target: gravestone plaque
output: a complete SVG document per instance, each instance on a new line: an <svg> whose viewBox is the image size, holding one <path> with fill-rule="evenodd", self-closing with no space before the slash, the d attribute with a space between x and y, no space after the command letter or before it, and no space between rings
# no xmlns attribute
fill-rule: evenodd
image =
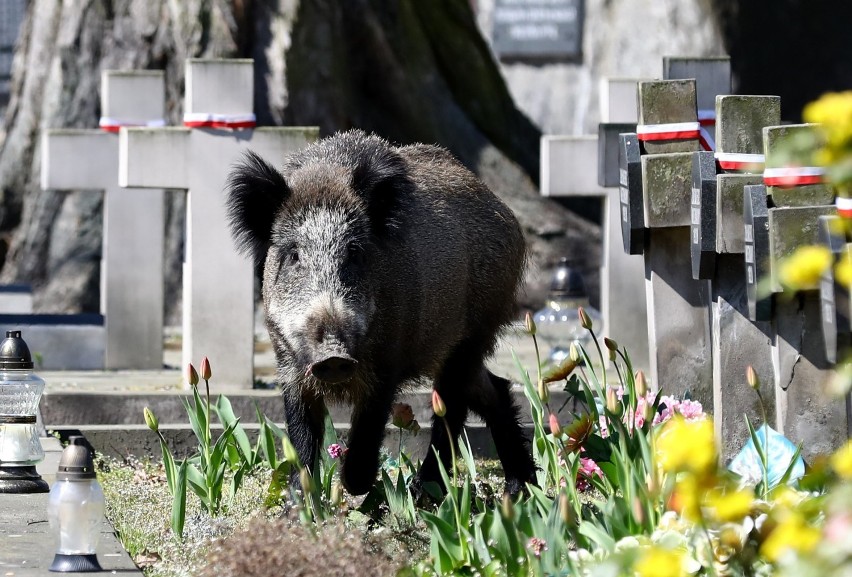
<svg viewBox="0 0 852 577"><path fill-rule="evenodd" d="M849 287L836 281L833 267L844 259L849 266L850 252L842 229L841 219L833 215L819 217L819 234L820 244L829 248L834 256L833 264L823 272L820 282L821 314L822 329L826 350L826 359L832 363L836 363L848 353L852 344L852 327L850 323L850 298Z"/></svg>
<svg viewBox="0 0 852 577"><path fill-rule="evenodd" d="M743 187L744 247L744 252L746 267L745 271L746 277L748 301L748 313L751 321L769 321L772 317L772 296L767 287L761 286L759 291L759 280L769 278L770 266L769 241L769 219L766 195L766 187L762 185L749 185Z"/></svg>
<svg viewBox="0 0 852 577"><path fill-rule="evenodd" d="M629 254L643 254L646 238L646 230L644 220L641 159L639 142L635 133L624 133L619 136L619 186L622 238L625 252Z"/></svg>
<svg viewBox="0 0 852 577"><path fill-rule="evenodd" d="M716 251L715 228L714 224L716 208L716 163L712 152L697 152L693 154L692 176L691 213L691 247L692 273L694 279L710 279L714 275Z"/></svg>
<svg viewBox="0 0 852 577"><path fill-rule="evenodd" d="M496 0L493 11L492 47L501 60L570 61L580 60L582 55L582 36L584 15L583 10L584 4L583 0Z"/></svg>
<svg viewBox="0 0 852 577"><path fill-rule="evenodd" d="M636 123L600 123L598 134L598 184L605 187L616 187L620 185L619 168L619 136L623 133L635 133Z"/></svg>

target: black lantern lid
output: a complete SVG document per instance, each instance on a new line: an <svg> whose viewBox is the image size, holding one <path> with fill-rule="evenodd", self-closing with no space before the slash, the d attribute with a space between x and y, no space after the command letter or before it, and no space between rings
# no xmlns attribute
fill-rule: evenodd
<svg viewBox="0 0 852 577"><path fill-rule="evenodd" d="M551 296L562 298L584 298L588 296L582 276L576 269L571 267L571 263L568 258L562 256L552 278L550 288Z"/></svg>
<svg viewBox="0 0 852 577"><path fill-rule="evenodd" d="M92 453L87 440L81 436L71 436L69 439L69 444L64 448L60 458L57 476L57 480L76 480L95 479L96 477Z"/></svg>
<svg viewBox="0 0 852 577"><path fill-rule="evenodd" d="M21 331L17 330L8 330L6 333L6 338L0 342L0 370L11 369L32 369L34 366L29 348L25 342L21 337Z"/></svg>

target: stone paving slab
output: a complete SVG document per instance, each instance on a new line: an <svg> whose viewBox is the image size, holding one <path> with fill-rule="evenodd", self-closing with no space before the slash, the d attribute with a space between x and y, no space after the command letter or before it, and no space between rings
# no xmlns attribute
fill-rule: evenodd
<svg viewBox="0 0 852 577"><path fill-rule="evenodd" d="M0 574L4 577L35 577L56 576L48 570L53 559L57 545L50 531L47 516L48 493L26 495L0 494ZM102 523L100 542L97 549L97 557L106 574L142 575L118 540L110 523L105 518ZM54 482L62 447L56 438L49 437L41 440L46 453L44 461L37 466L37 470L50 485Z"/></svg>

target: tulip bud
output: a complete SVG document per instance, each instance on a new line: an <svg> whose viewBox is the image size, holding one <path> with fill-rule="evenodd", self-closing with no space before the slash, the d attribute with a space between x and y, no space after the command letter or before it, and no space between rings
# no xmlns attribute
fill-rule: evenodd
<svg viewBox="0 0 852 577"><path fill-rule="evenodd" d="M560 494L558 503L560 516L564 524L570 526L576 524L576 518L574 510L571 504L567 493L563 490Z"/></svg>
<svg viewBox="0 0 852 577"><path fill-rule="evenodd" d="M314 492L314 486L313 479L307 468L303 467L300 471L299 477L301 486L302 488L303 494L309 494Z"/></svg>
<svg viewBox="0 0 852 577"><path fill-rule="evenodd" d="M606 406L607 410L617 416L620 416L622 411L622 407L620 402L617 396L616 390L612 387L608 387L606 393Z"/></svg>
<svg viewBox="0 0 852 577"><path fill-rule="evenodd" d="M504 519L509 521L513 520L514 516L514 506L511 497L509 493L505 492L502 498L502 515Z"/></svg>
<svg viewBox="0 0 852 577"><path fill-rule="evenodd" d="M593 326L592 320L586 312L583 307L578 307L578 314L581 326L587 330L592 330Z"/></svg>
<svg viewBox="0 0 852 577"><path fill-rule="evenodd" d="M202 360L200 371L200 375L202 379L207 380L211 379L212 375L210 364L208 357L205 356Z"/></svg>
<svg viewBox="0 0 852 577"><path fill-rule="evenodd" d="M531 336L535 336L537 328L531 313L527 312L525 316L525 328L526 332L530 334Z"/></svg>
<svg viewBox="0 0 852 577"><path fill-rule="evenodd" d="M538 381L537 389L538 395L542 403L549 403L549 387L545 384L543 380Z"/></svg>
<svg viewBox="0 0 852 577"><path fill-rule="evenodd" d="M633 518L641 525L644 521L645 515L645 511L642 502L638 497L634 497L632 501L631 510L632 508Z"/></svg>
<svg viewBox="0 0 852 577"><path fill-rule="evenodd" d="M187 379L191 387L196 387L199 381L199 377L197 372L193 365L189 362L187 369Z"/></svg>
<svg viewBox="0 0 852 577"><path fill-rule="evenodd" d="M640 370L636 373L634 383L637 396L641 398L646 396L648 391L647 382L644 372Z"/></svg>
<svg viewBox="0 0 852 577"><path fill-rule="evenodd" d="M749 365L746 370L746 377L747 383L751 388L755 390L759 390L760 386L759 378L756 372L753 367Z"/></svg>
<svg viewBox="0 0 852 577"><path fill-rule="evenodd" d="M569 357L572 362L579 364L581 359L580 351L578 346L576 342L572 342L569 348Z"/></svg>
<svg viewBox="0 0 852 577"><path fill-rule="evenodd" d="M343 495L343 490L340 481L335 481L332 486L331 490L330 499L332 505L336 507L339 506L342 501Z"/></svg>
<svg viewBox="0 0 852 577"><path fill-rule="evenodd" d="M554 437L561 437L562 430L560 426L557 418L555 414L551 412L549 416L549 424L550 430Z"/></svg>
<svg viewBox="0 0 852 577"><path fill-rule="evenodd" d="M604 337L603 341L607 349L611 351L616 352L618 349L618 345L616 341L607 337Z"/></svg>
<svg viewBox="0 0 852 577"><path fill-rule="evenodd" d="M432 390L432 406L434 414L439 417L444 417L446 414L446 407L442 399L436 390Z"/></svg>
<svg viewBox="0 0 852 577"><path fill-rule="evenodd" d="M144 407L143 412L145 421L148 427L153 431L158 432L158 421L154 414L148 407Z"/></svg>
<svg viewBox="0 0 852 577"><path fill-rule="evenodd" d="M300 466L301 465L298 453L287 435L282 438L282 443L284 455L286 460L296 466Z"/></svg>

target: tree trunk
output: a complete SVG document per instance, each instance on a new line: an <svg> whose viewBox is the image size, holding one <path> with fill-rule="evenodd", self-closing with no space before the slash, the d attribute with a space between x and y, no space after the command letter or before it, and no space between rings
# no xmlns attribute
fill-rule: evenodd
<svg viewBox="0 0 852 577"><path fill-rule="evenodd" d="M516 211L528 235L533 263L521 304L532 308L541 302L547 282L545 270L563 255L574 256L589 277L590 290L596 290L600 248L598 228L537 194L539 132L515 107L489 51L476 26L468 0L254 0L200 0L177 2L162 0L94 0L71 2L32 0L13 67L13 86L5 121L5 138L0 144L0 281L33 283L36 309L53 312L97 311L101 244L101 195L90 191L63 193L39 189L41 128L96 127L99 115L99 82L102 69L165 69L168 118L179 125L182 103L184 60L189 57L253 57L256 63L255 106L260 124L319 125L324 135L356 126L399 143L420 141L445 146L476 172ZM185 199L179 193L167 195L166 252L168 295L180 294ZM179 299L167 299L167 319L174 324L179 318Z"/></svg>

